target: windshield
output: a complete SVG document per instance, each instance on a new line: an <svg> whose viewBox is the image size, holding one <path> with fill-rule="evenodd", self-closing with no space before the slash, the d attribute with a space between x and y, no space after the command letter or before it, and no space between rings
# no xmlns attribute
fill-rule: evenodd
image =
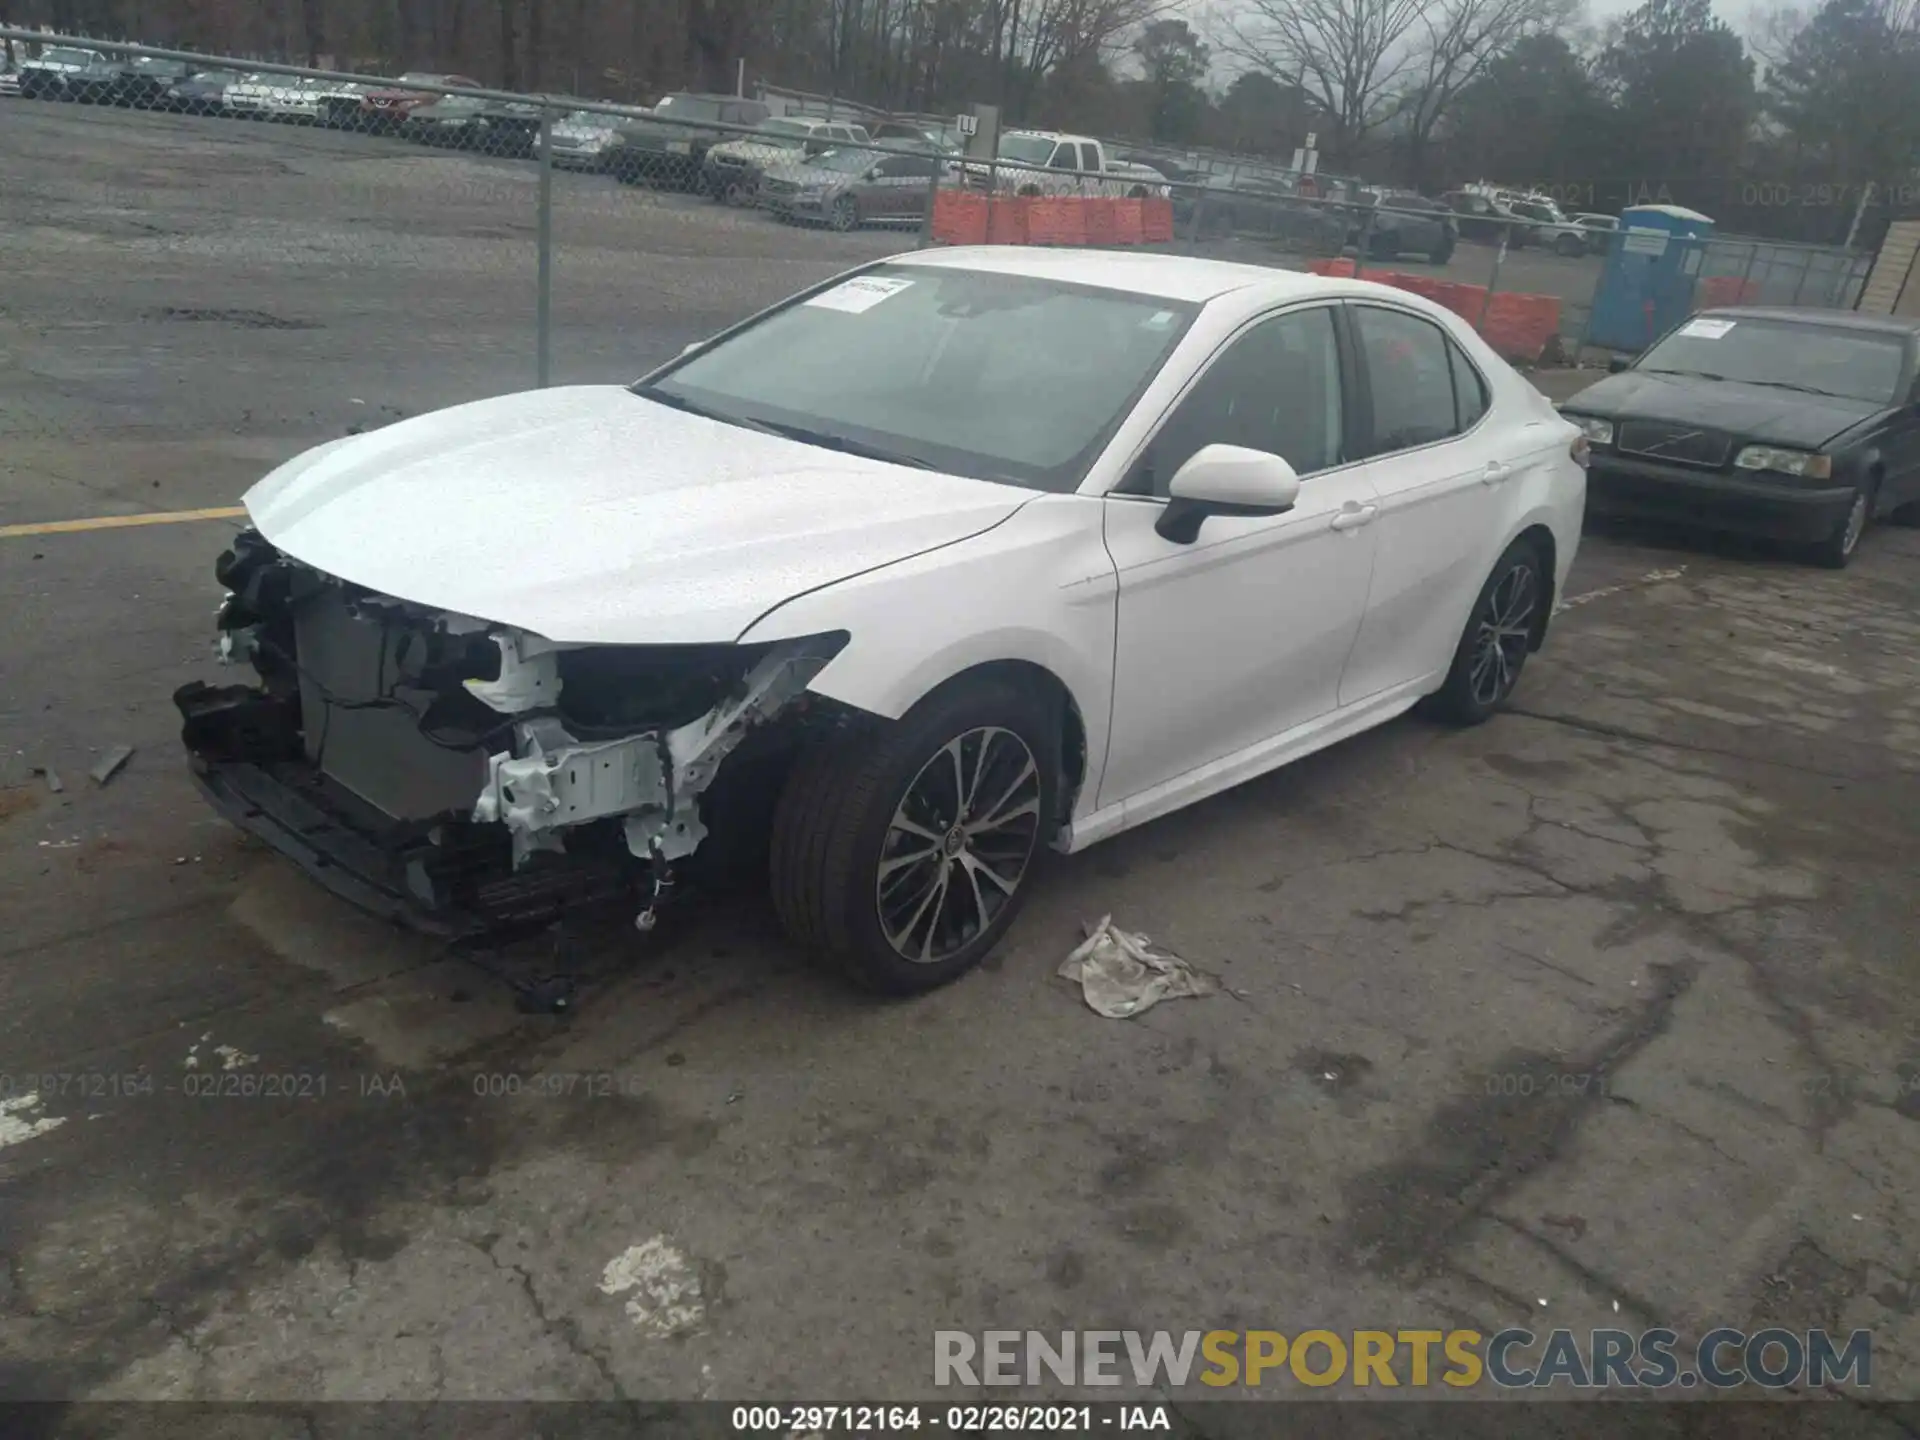
<svg viewBox="0 0 1920 1440"><path fill-rule="evenodd" d="M1894 401L1905 364L1901 337L1818 325L1707 314L1695 317L1649 351L1635 368L1644 371L1708 376L1712 378L1807 391L1880 404Z"/></svg>
<svg viewBox="0 0 1920 1440"><path fill-rule="evenodd" d="M566 126L588 129L601 129L610 128L614 117L598 112L581 110L569 113L563 122Z"/></svg>
<svg viewBox="0 0 1920 1440"><path fill-rule="evenodd" d="M1185 332L1198 306L1057 281L936 266L882 265L785 308L676 366L650 389L717 416L812 431L831 447L866 450L956 474L1055 491L1071 491Z"/></svg>
<svg viewBox="0 0 1920 1440"><path fill-rule="evenodd" d="M239 82L242 78L237 72L213 70L198 72L191 77L194 81L206 83L217 83L230 84Z"/></svg>
<svg viewBox="0 0 1920 1440"><path fill-rule="evenodd" d="M1037 136L1012 135L1002 138L999 147L999 153L1002 158L1034 164L1045 164L1054 152L1055 142L1048 138Z"/></svg>
<svg viewBox="0 0 1920 1440"><path fill-rule="evenodd" d="M675 118L698 119L719 119L721 114L720 102L681 95L670 95L660 101L654 109L658 113L670 115Z"/></svg>
<svg viewBox="0 0 1920 1440"><path fill-rule="evenodd" d="M76 49L56 47L43 52L41 58L44 62L84 66L100 61L102 57L94 52Z"/></svg>
<svg viewBox="0 0 1920 1440"><path fill-rule="evenodd" d="M838 148L825 151L805 162L809 166L831 170L840 173L856 173L863 170L879 158L866 150Z"/></svg>

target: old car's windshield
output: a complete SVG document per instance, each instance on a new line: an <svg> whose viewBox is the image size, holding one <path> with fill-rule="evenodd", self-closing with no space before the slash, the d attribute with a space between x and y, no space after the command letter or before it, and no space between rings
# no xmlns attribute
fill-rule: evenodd
<svg viewBox="0 0 1920 1440"><path fill-rule="evenodd" d="M1002 158L1026 163L1045 164L1054 152L1055 142L1047 137L1013 135L1002 138L999 145L999 153Z"/></svg>
<svg viewBox="0 0 1920 1440"><path fill-rule="evenodd" d="M48 63L82 66L100 62L104 58L95 52L57 47L46 50L40 58Z"/></svg>
<svg viewBox="0 0 1920 1440"><path fill-rule="evenodd" d="M721 116L721 104L717 101L681 95L669 95L661 100L655 108L655 112L677 118L700 120L718 120Z"/></svg>
<svg viewBox="0 0 1920 1440"><path fill-rule="evenodd" d="M1708 377L1886 404L1893 401L1906 363L1901 337L1833 326L1709 314L1697 315L1650 350L1636 368L1643 371Z"/></svg>
<svg viewBox="0 0 1920 1440"><path fill-rule="evenodd" d="M809 441L954 473L1057 491L1072 489L1191 323L1195 305L1051 280L936 266L882 265L799 301L689 358L635 393L744 424L784 430Z"/></svg>
<svg viewBox="0 0 1920 1440"><path fill-rule="evenodd" d="M812 132L812 128L805 123L782 118L764 120L756 127L752 142L762 144L796 144L805 140Z"/></svg>
<svg viewBox="0 0 1920 1440"><path fill-rule="evenodd" d="M808 166L844 173L856 173L875 162L879 157L868 150L837 148L824 151L805 162Z"/></svg>

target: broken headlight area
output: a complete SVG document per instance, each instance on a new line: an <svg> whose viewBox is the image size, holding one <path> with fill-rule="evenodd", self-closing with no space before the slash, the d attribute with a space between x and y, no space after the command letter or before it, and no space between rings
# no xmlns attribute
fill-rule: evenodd
<svg viewBox="0 0 1920 1440"><path fill-rule="evenodd" d="M754 825L755 801L811 726L839 723L833 707L807 694L806 685L846 642L844 633L761 645L581 646L375 594L319 573L246 530L215 568L228 592L217 615L218 652L227 664L251 663L253 684L187 685L175 694L196 779L218 808L361 906L449 934L543 920L584 901L638 896L644 927L682 864L717 831ZM757 838L728 833L707 849L752 854Z"/></svg>

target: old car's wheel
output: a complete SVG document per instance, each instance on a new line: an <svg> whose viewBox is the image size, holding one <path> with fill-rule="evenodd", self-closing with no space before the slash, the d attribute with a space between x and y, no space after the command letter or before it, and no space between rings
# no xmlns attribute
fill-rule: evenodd
<svg viewBox="0 0 1920 1440"><path fill-rule="evenodd" d="M1436 718L1458 725L1479 724L1491 716L1510 696L1539 633L1550 600L1551 583L1538 548L1525 538L1516 541L1501 555L1475 601L1444 685L1423 703L1422 710Z"/></svg>
<svg viewBox="0 0 1920 1440"><path fill-rule="evenodd" d="M1841 569L1850 564L1871 519L1877 486L1869 479L1855 489L1847 511L1831 535L1809 548L1809 557L1815 564L1832 569Z"/></svg>
<svg viewBox="0 0 1920 1440"><path fill-rule="evenodd" d="M958 682L935 693L882 733L844 736L803 753L782 791L774 822L770 863L772 896L783 926L796 943L831 960L862 987L888 994L914 994L945 984L974 966L999 941L1023 902L1055 811L1058 769L1058 721L1031 691L1007 679Z"/></svg>
<svg viewBox="0 0 1920 1440"><path fill-rule="evenodd" d="M1564 257L1575 258L1583 256L1587 251L1586 243L1582 237L1564 234L1555 239L1554 246L1556 253Z"/></svg>
<svg viewBox="0 0 1920 1440"><path fill-rule="evenodd" d="M854 198L849 195L842 195L833 202L828 213L828 224L836 232L849 232L857 227L859 216Z"/></svg>
<svg viewBox="0 0 1920 1440"><path fill-rule="evenodd" d="M1370 260L1392 260L1398 257L1398 238L1389 232L1376 232L1369 239L1367 246L1367 255Z"/></svg>
<svg viewBox="0 0 1920 1440"><path fill-rule="evenodd" d="M1449 262L1454 251L1454 241L1450 236L1442 239L1429 253L1428 258L1430 263L1436 266L1444 266Z"/></svg>
<svg viewBox="0 0 1920 1440"><path fill-rule="evenodd" d="M727 183L721 198L728 207L738 208L746 206L753 201L753 190L744 182L737 180Z"/></svg>

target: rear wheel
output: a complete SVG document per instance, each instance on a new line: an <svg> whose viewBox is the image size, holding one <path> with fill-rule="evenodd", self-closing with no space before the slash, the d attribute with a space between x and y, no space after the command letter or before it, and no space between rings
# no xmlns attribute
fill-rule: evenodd
<svg viewBox="0 0 1920 1440"><path fill-rule="evenodd" d="M1443 266L1448 263L1454 251L1454 241L1451 236L1444 236L1429 253L1428 259L1432 265Z"/></svg>
<svg viewBox="0 0 1920 1440"><path fill-rule="evenodd" d="M1423 709L1434 717L1458 725L1480 724L1504 705L1514 689L1544 617L1544 607L1548 604L1552 585L1537 547L1526 539L1516 540L1500 557L1476 599L1443 687L1423 701Z"/></svg>
<svg viewBox="0 0 1920 1440"><path fill-rule="evenodd" d="M845 735L802 754L782 791L773 826L770 871L773 900L783 926L796 943L833 962L863 988L890 994L920 993L951 981L979 962L1003 936L1025 899L1057 798L1059 720L1032 691L1003 678L961 683L934 693L882 734Z"/></svg>
<svg viewBox="0 0 1920 1440"><path fill-rule="evenodd" d="M854 198L849 195L842 195L833 202L828 213L828 223L833 230L839 232L849 232L856 228L859 217Z"/></svg>
<svg viewBox="0 0 1920 1440"><path fill-rule="evenodd" d="M1398 238L1390 232L1376 232L1369 239L1367 245L1367 258L1375 260L1389 261L1398 257Z"/></svg>

